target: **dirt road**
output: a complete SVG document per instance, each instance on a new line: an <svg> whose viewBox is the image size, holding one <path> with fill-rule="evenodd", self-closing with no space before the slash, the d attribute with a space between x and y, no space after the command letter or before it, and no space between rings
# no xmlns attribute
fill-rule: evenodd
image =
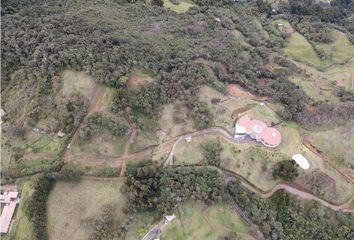
<svg viewBox="0 0 354 240"><path fill-rule="evenodd" d="M129 149L130 144L132 143L136 135L136 125L133 123L131 121L128 115L128 114L125 113L125 118L129 125L130 129L130 134L128 140L125 142L124 149L121 159L120 170L120 177L122 177L125 175L126 165L126 161L128 157Z"/></svg>

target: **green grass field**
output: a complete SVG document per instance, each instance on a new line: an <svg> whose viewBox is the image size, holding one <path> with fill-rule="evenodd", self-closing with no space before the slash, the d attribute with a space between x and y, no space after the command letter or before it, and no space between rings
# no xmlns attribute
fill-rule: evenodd
<svg viewBox="0 0 354 240"><path fill-rule="evenodd" d="M354 55L354 45L348 40L346 35L344 33L337 30L332 30L332 35L334 38L334 42L330 44L319 44L317 47L325 51L326 55L331 56L332 54L332 61L335 63L342 63L347 61L353 57Z"/></svg>
<svg viewBox="0 0 354 240"><path fill-rule="evenodd" d="M59 240L65 239L76 240L87 239L94 228L89 224L90 220L100 215L100 209L104 206L109 204L114 206L115 211L113 214L117 221L123 220L124 216L122 210L126 205L126 197L120 192L120 188L124 183L124 179L120 180L104 180L100 181L90 180L82 180L78 183L62 182L57 182L50 194L47 205L48 209L48 227L49 239L54 240L58 239Z"/></svg>
<svg viewBox="0 0 354 240"><path fill-rule="evenodd" d="M305 37L303 37L300 33L296 32L289 37L287 46L284 49L284 53L295 60L303 62L311 65L317 68L322 69L323 69L327 67L331 64L331 62L327 60L321 60L316 53L312 47L308 42Z"/></svg>
<svg viewBox="0 0 354 240"><path fill-rule="evenodd" d="M334 161L338 166L341 166L350 171L350 165L354 164L353 154L354 150L354 146L353 144L354 140L354 136L352 128L354 121L352 120L345 125L333 129L322 131L314 132L306 131L306 134L308 134L310 141L321 151L328 157ZM352 172L354 173L353 169Z"/></svg>
<svg viewBox="0 0 354 240"><path fill-rule="evenodd" d="M190 9L192 7L196 5L191 1L187 0L181 0L181 2L177 5L173 4L170 0L163 0L164 2L164 7L171 10L176 12L179 13L184 13Z"/></svg>
<svg viewBox="0 0 354 240"><path fill-rule="evenodd" d="M227 205L213 205L208 207L197 204L186 204L179 208L179 212L175 213L176 217L174 221L163 228L161 238L174 240L189 239L217 239L220 237L226 236L231 232L236 232L239 239L254 239L248 234L249 228L231 208L233 206Z"/></svg>
<svg viewBox="0 0 354 240"><path fill-rule="evenodd" d="M78 92L89 98L92 95L96 85L94 81L92 80L90 76L83 72L77 72L69 70L63 72L62 76L63 82L62 95L67 96L68 96L76 92Z"/></svg>

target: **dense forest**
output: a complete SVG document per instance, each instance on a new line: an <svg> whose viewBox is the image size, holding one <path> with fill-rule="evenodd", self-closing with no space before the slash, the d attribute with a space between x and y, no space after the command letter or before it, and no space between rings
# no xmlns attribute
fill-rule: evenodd
<svg viewBox="0 0 354 240"><path fill-rule="evenodd" d="M266 15L269 10L261 1L236 3L232 1L195 1L200 7L192 9L185 14L178 15L159 6L147 4L142 1L108 1L95 3L95 12L88 7L95 1L86 1L86 8L78 1L71 1L40 1L4 1L2 11L2 81L3 105L10 110L15 107L10 105L12 91L20 85L38 89L27 94L27 99L32 101L31 107L26 113L30 124L34 125L45 113L45 106L49 106L54 101L49 97L55 93L54 88L56 77L60 76L61 71L68 68L87 72L99 83L119 89L125 88L126 77L133 66L149 70L160 77L157 82L127 95L118 92L113 109L117 112L124 107L129 106L133 109L132 114L139 112L152 117L159 113L162 104L179 99L192 109L191 113L196 121L198 128L209 127L213 118L194 96L202 84L215 81L201 65L191 64L194 59L201 58L225 65L224 71L216 71L217 78L223 83L237 83L257 94L270 96L285 106L281 113L284 119L293 119L304 124L313 122L313 117L306 106L310 104L321 107L323 116L337 111L342 118L349 118L353 111L349 108L338 108L326 103L316 103L294 84L287 80L288 71L271 72L265 67L269 62L269 54L278 52L285 42L284 37L273 31L271 27L271 19ZM314 41L328 42L332 40L321 26L324 15L316 14L311 10L304 10L304 6L316 8L317 5L295 4L302 1L291 1L290 8L282 8L278 10L290 14L289 19L295 22L298 29L309 32L310 38ZM342 1L334 1L335 9L341 12L340 16L334 15L338 25L350 32L351 28L345 17L349 14L347 9L353 5ZM232 31L238 31L244 36L246 44L236 40L232 35ZM263 87L258 84L259 77L268 79ZM12 112L14 118L23 113L17 109ZM267 32L260 33L259 23ZM222 22L217 22L214 18L221 18ZM70 125L71 120L64 120Z"/></svg>
<svg viewBox="0 0 354 240"><path fill-rule="evenodd" d="M137 115L142 114L150 118L158 118L163 104L179 100L187 107L197 129L206 128L213 125L213 116L207 106L197 98L198 89L207 83L212 86L236 83L258 96L267 96L281 104L279 115L285 120L293 120L303 125L324 124L333 121L340 124L354 117L353 105L336 106L329 102L314 100L289 79L290 73L302 71L280 53L286 42L286 37L273 30L272 23L274 19L272 6L265 1L193 0L199 7L193 7L184 14L178 14L161 7L161 1L125 0L98 1L94 0L2 0L1 55L2 76L1 85L2 105L10 116L7 120L11 123L11 128L2 130L23 138L25 125L32 127L42 119L50 116L56 120L55 130L63 130L69 137L83 120L80 137L86 141L99 131L110 131L115 136L125 136L129 129L113 117L95 114L84 120L90 98L75 94L58 102L56 97L62 72L68 69L87 72L97 83L116 89L110 111L118 117L129 113L132 120L137 122ZM125 189L131 204L129 212L157 210L158 214L166 213L190 199L208 204L215 202L237 202L268 239L354 239L353 216L342 213L335 213L312 202L301 203L282 191L269 200L261 199L235 182L226 185L223 174L219 171L221 146L219 142L211 142L202 146L206 165L213 166L183 167L159 169L151 165L129 169ZM331 43L333 39L327 28L335 28L345 33L350 41L354 42L354 22L350 16L354 11L354 0L333 0L330 4L307 0L288 0L289 4L280 3L276 11L291 23L297 31L303 34L311 43ZM46 200L54 180L78 180L80 172L64 168L58 172L62 165L62 152L58 155L55 167L50 169L35 182L33 195L25 213L34 224L36 239L47 239L46 228ZM128 91L126 79L134 66L152 72L157 79L153 84ZM112 216L106 208L97 223L99 230L91 239L104 239L105 226L112 224ZM273 176L290 180L298 175L293 166L279 165ZM211 75L206 67L193 62L197 59L201 59L218 65ZM16 169L7 173L9 178L41 172ZM343 91L337 92L343 102L353 101L353 94ZM280 68L276 71L270 71L268 66L271 57ZM317 111L308 111L311 105ZM327 57L318 52L322 59ZM266 79L261 85L259 79ZM242 39L234 37L241 34Z"/></svg>

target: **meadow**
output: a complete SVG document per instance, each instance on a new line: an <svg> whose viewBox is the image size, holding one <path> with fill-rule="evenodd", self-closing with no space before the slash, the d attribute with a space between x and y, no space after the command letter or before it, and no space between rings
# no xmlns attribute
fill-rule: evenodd
<svg viewBox="0 0 354 240"><path fill-rule="evenodd" d="M114 206L114 211L113 215L118 222L123 220L125 215L122 210L126 205L126 197L120 191L121 186L124 184L124 179L120 180L88 180L82 179L79 183L65 182L56 182L54 187L51 192L47 203L48 211L48 227L49 239L54 240L68 239L75 240L88 239L94 228L91 224L100 215L102 207L109 205Z"/></svg>

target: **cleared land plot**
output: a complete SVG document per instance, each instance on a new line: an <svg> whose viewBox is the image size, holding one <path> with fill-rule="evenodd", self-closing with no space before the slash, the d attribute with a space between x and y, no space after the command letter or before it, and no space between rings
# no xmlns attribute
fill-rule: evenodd
<svg viewBox="0 0 354 240"><path fill-rule="evenodd" d="M304 36L297 32L293 33L289 36L288 41L287 47L283 49L285 54L294 59L295 60L307 63L315 67L320 69L324 69L325 68L331 64L331 62L327 60L321 60L316 53L312 47L308 42Z"/></svg>
<svg viewBox="0 0 354 240"><path fill-rule="evenodd" d="M171 10L176 12L179 13L184 13L190 9L188 8L192 8L190 7L196 6L192 1L186 0L181 0L179 4L174 4L169 0L163 0L164 2L164 7Z"/></svg>
<svg viewBox="0 0 354 240"><path fill-rule="evenodd" d="M177 165L188 165L197 164L202 162L204 158L202 151L202 149L201 144L207 141L219 139L221 139L221 137L209 135L207 136L200 136L192 138L192 141L188 143L187 141L182 141L180 142L175 150L174 159L174 164Z"/></svg>
<svg viewBox="0 0 354 240"><path fill-rule="evenodd" d="M144 71L139 68L135 67L134 66L130 72L129 77L127 84L128 88L135 89L136 89L140 86L145 85L147 85L155 81L156 79L151 76L154 75L150 72Z"/></svg>
<svg viewBox="0 0 354 240"><path fill-rule="evenodd" d="M256 104L258 103L252 100L247 97L234 97L227 95L225 95L207 86L203 86L199 92L199 99L207 104L212 111L214 118L214 125L223 127L231 132L235 131L233 130L236 119L234 116L235 110L236 110L249 104ZM212 101L217 100L219 102L213 105Z"/></svg>
<svg viewBox="0 0 354 240"><path fill-rule="evenodd" d="M82 141L78 140L76 143L71 146L69 151L70 155L70 161L76 164L83 166L94 166L98 167L113 166L118 166L118 159L123 153L124 145L128 138L128 136L122 137L114 137L107 133L102 133L95 136L89 141Z"/></svg>
<svg viewBox="0 0 354 240"><path fill-rule="evenodd" d="M47 205L48 211L48 227L49 239L54 240L58 239L59 240L65 239L76 240L88 239L94 228L89 224L90 220L94 219L100 215L101 208L106 205L113 205L115 210L113 214L117 221L121 221L124 217L122 210L126 205L126 197L120 192L120 188L124 183L124 179L120 180L106 180L102 181L88 180L82 180L78 183L58 182L55 185L49 196Z"/></svg>
<svg viewBox="0 0 354 240"><path fill-rule="evenodd" d="M314 132L307 131L306 136L313 145L325 155L336 162L339 166L343 167L347 170L350 170L354 175L354 172L351 167L354 166L354 144L353 146L354 138L354 121L352 120L345 125L330 130Z"/></svg>
<svg viewBox="0 0 354 240"><path fill-rule="evenodd" d="M309 161L310 165L310 170L299 170L300 174L296 181L308 189L327 200L331 201L335 203L343 203L349 200L354 192L354 188L352 184L337 171L326 162L306 148L304 147L300 153Z"/></svg>
<svg viewBox="0 0 354 240"><path fill-rule="evenodd" d="M171 240L178 239L217 239L220 237L228 235L231 232L236 232L240 239L255 239L248 234L249 228L231 208L233 207L229 205L215 205L207 207L197 204L186 204L180 208L176 215L176 219L165 227L162 232L162 238L171 239Z"/></svg>
<svg viewBox="0 0 354 240"><path fill-rule="evenodd" d="M195 131L194 123L192 119L187 116L189 110L179 102L172 104L168 104L164 106L159 123L160 128L157 133L159 138L159 143L166 141L175 137L186 133Z"/></svg>
<svg viewBox="0 0 354 240"><path fill-rule="evenodd" d="M80 93L89 99L93 94L94 90L97 85L91 78L90 76L83 72L77 72L69 70L63 72L62 76L63 82L62 95L65 96L70 96L70 95L78 92Z"/></svg>
<svg viewBox="0 0 354 240"><path fill-rule="evenodd" d="M332 35L334 38L334 42L330 44L318 44L317 47L325 52L326 55L331 56L333 57L331 58L334 63L342 63L347 61L354 56L354 45L348 40L346 35L342 32L333 29L332 31Z"/></svg>

